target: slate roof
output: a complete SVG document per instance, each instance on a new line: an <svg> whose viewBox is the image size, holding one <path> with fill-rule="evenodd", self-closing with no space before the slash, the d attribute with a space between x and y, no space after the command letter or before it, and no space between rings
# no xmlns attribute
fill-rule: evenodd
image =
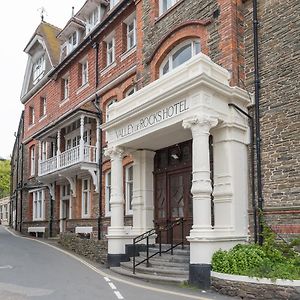
<svg viewBox="0 0 300 300"><path fill-rule="evenodd" d="M34 33L29 42L25 48L25 50L37 34L38 35L42 37L45 43L53 66L55 66L59 63L60 53L60 44L58 38L57 40L57 36L61 30L61 29L51 24L44 21L42 21L37 28Z"/></svg>

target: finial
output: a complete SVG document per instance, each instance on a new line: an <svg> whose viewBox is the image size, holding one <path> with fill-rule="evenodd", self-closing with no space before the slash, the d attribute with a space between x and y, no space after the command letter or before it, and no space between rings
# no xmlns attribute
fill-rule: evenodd
<svg viewBox="0 0 300 300"><path fill-rule="evenodd" d="M46 9L43 7L39 8L38 11L40 11L40 15L42 23L44 20L44 15L47 15Z"/></svg>
<svg viewBox="0 0 300 300"><path fill-rule="evenodd" d="M72 17L74 17L74 6L72 6Z"/></svg>

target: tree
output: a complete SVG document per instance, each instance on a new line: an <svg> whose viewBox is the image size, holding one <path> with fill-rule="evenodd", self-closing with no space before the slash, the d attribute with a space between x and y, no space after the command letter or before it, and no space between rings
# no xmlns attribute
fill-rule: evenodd
<svg viewBox="0 0 300 300"><path fill-rule="evenodd" d="M10 161L8 160L2 160L4 161L0 161L0 199L9 195L10 187Z"/></svg>

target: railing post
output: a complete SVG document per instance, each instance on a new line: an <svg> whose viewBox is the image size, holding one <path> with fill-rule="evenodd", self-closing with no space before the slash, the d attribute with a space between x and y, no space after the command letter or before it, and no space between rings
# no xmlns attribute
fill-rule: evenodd
<svg viewBox="0 0 300 300"><path fill-rule="evenodd" d="M133 274L135 274L135 258L136 248L135 239L133 239L133 253L134 251L133 256Z"/></svg>
<svg viewBox="0 0 300 300"><path fill-rule="evenodd" d="M181 218L181 235L182 249L184 249L184 220L185 219Z"/></svg>
<svg viewBox="0 0 300 300"><path fill-rule="evenodd" d="M162 233L162 232L163 231L159 230L159 254L161 257L162 251L162 235L161 237Z"/></svg>
<svg viewBox="0 0 300 300"><path fill-rule="evenodd" d="M171 255L173 255L173 226L171 223Z"/></svg>
<svg viewBox="0 0 300 300"><path fill-rule="evenodd" d="M57 152L56 154L57 164L56 168L59 169L60 167L60 156L61 152L60 148L61 142L61 135L60 128L57 132Z"/></svg>
<svg viewBox="0 0 300 300"><path fill-rule="evenodd" d="M147 267L149 267L149 237L148 235L146 239L147 243Z"/></svg>

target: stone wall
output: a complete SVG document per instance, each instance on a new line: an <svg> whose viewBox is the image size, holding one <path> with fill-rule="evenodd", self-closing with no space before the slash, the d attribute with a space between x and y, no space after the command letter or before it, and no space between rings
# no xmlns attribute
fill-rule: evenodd
<svg viewBox="0 0 300 300"><path fill-rule="evenodd" d="M59 243L60 245L69 250L71 250L78 254L86 257L91 260L99 263L106 264L107 260L107 241L103 240L89 239L81 238L72 233L66 233L64 234L60 234Z"/></svg>
<svg viewBox="0 0 300 300"><path fill-rule="evenodd" d="M253 283L228 280L213 277L211 278L212 288L219 293L230 296L235 297L239 297L246 300L248 299L263 300L272 299L281 300L296 300L300 298L300 288L291 286L283 286L272 284L257 284Z"/></svg>
<svg viewBox="0 0 300 300"><path fill-rule="evenodd" d="M300 86L299 76L300 58L300 50L297 38L300 33L300 19L299 15L300 1L265 0L259 2L258 12L259 24L259 52L260 90L260 108L262 159L263 193L266 222L280 233L300 234L300 224L299 220L300 210L300 129L300 98L299 94ZM246 79L245 84L248 91L253 92L254 83L253 74L253 46L252 1L245 1L244 8L245 21L244 26L245 38L245 67Z"/></svg>

